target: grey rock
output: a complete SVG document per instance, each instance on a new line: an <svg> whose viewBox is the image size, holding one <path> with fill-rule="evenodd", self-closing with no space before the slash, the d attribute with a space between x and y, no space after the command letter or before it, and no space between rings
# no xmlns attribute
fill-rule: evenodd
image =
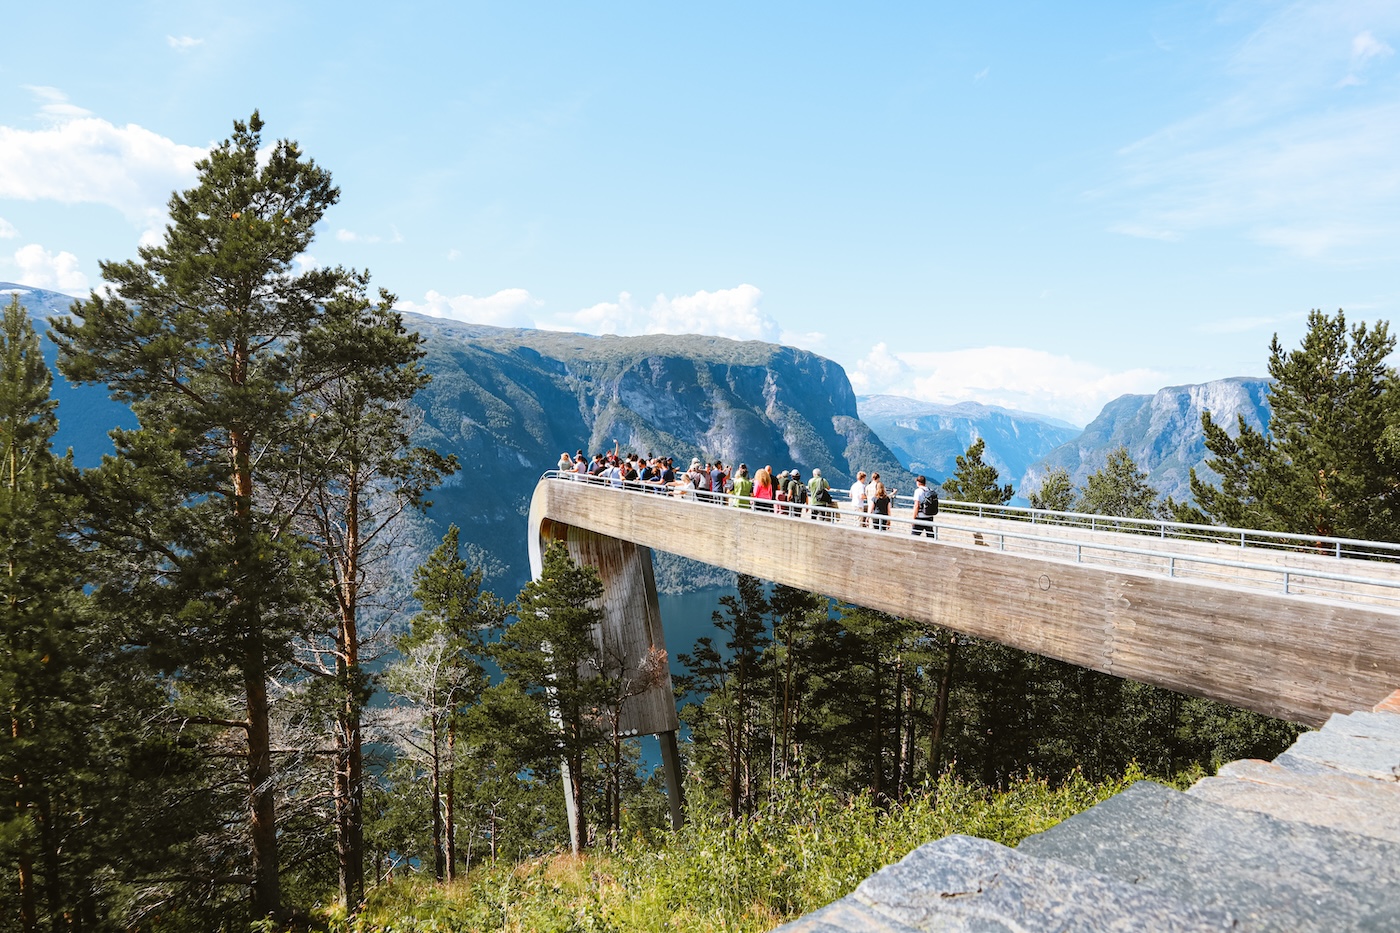
<svg viewBox="0 0 1400 933"><path fill-rule="evenodd" d="M1087 872L1056 861L1029 858L996 843L957 834L920 847L900 862L866 879L853 894L827 908L779 929L805 933L875 929L991 933L1031 931L1216 931L1236 929L1228 914L1183 905L1174 899L1098 873Z"/></svg>
<svg viewBox="0 0 1400 933"><path fill-rule="evenodd" d="M1363 711L1344 714L1334 714L1323 726L1320 731L1335 734L1386 741L1400 744L1400 715Z"/></svg>
<svg viewBox="0 0 1400 933"><path fill-rule="evenodd" d="M1400 781L1400 742L1383 738L1348 735L1335 731L1318 731L1301 734L1290 749L1277 759L1282 764L1300 759L1330 768L1384 781Z"/></svg>
<svg viewBox="0 0 1400 933"><path fill-rule="evenodd" d="M1058 859L1088 870L1101 872L1199 906L1229 911L1243 930L1333 933L1338 930L1400 930L1400 845L1364 836L1224 807L1144 781L1039 835L1026 839L1017 850L1025 854Z"/></svg>
<svg viewBox="0 0 1400 933"><path fill-rule="evenodd" d="M1266 814L1276 818L1335 828L1400 844L1400 785L1354 776L1331 769L1319 774L1301 774L1274 763L1255 760L1227 763L1216 776L1199 781L1186 793L1197 798L1219 804Z"/></svg>

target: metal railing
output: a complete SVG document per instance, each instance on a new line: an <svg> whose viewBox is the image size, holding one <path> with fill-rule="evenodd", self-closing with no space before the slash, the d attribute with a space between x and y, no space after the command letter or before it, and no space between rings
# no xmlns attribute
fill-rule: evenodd
<svg viewBox="0 0 1400 933"><path fill-rule="evenodd" d="M682 483L669 488L658 483L630 482L590 475L547 471L541 480L578 481L638 494L663 495L680 506L740 506L775 520L833 522L869 534L907 533L946 545L986 547L1031 557L1263 591L1400 608L1400 545L1219 527L941 500L938 517L914 518L911 497L897 497L901 504L887 516L853 511L845 491L832 490L836 505L798 504L695 490ZM1237 546L1243 555L1268 551L1268 560L1233 559L1191 548L1193 543ZM996 521L998 525L968 524L970 518ZM1076 531L1096 533L1092 540L1074 536ZM1048 528L1064 528L1069 535L1056 534ZM1336 571L1321 569L1337 560ZM1035 526L1021 531L1014 525Z"/></svg>

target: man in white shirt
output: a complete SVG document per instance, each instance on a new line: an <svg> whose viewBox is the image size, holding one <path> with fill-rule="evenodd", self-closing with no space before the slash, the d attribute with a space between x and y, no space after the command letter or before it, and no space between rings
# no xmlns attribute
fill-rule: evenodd
<svg viewBox="0 0 1400 933"><path fill-rule="evenodd" d="M857 473L857 480L850 488L849 494L852 508L859 516L858 520L861 527L865 527L867 523L868 499L867 475L863 470Z"/></svg>

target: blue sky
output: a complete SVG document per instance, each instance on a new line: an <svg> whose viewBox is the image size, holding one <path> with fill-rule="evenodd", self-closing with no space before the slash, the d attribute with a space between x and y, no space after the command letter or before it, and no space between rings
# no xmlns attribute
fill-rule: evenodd
<svg viewBox="0 0 1400 933"><path fill-rule="evenodd" d="M61 3L7 8L8 43L0 57L0 279L80 294L100 284L99 259L125 259L162 228L169 191L193 183L192 161L257 107L269 138L290 137L333 173L343 193L305 261L368 268L408 309L489 323L618 333L701 332L795 343L840 361L859 392L890 392L940 401L979 400L1086 422L1116 395L1234 375L1263 375L1270 335L1296 346L1309 308L1345 309L1353 320L1395 319L1400 280L1400 2L1002 4L651 4Z"/></svg>

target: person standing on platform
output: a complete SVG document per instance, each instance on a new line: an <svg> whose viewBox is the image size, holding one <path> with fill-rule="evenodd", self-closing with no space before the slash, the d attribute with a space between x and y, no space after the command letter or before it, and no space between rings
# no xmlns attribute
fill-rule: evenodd
<svg viewBox="0 0 1400 933"><path fill-rule="evenodd" d="M865 527L867 523L868 499L867 474L863 471L859 471L855 482L850 488L849 495L852 509L857 514L857 522L861 527Z"/></svg>
<svg viewBox="0 0 1400 933"><path fill-rule="evenodd" d="M934 534L933 517L937 515L939 498L936 490L927 485L926 477L920 474L916 479L916 487L914 492L913 519L912 534L916 536L922 535L931 538Z"/></svg>
<svg viewBox="0 0 1400 933"><path fill-rule="evenodd" d="M755 487L753 481L749 476L746 464L741 463L733 482L732 491L735 496L734 506L742 508L750 508L750 500Z"/></svg>

